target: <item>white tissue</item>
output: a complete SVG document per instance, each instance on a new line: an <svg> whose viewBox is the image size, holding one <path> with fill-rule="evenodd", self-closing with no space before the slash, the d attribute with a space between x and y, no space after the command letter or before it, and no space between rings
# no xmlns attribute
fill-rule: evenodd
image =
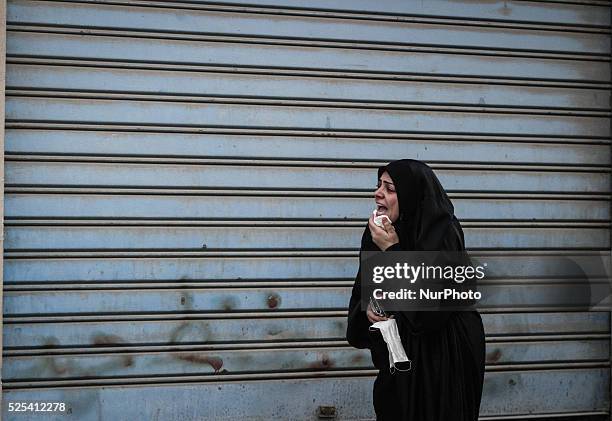
<svg viewBox="0 0 612 421"><path fill-rule="evenodd" d="M390 369L392 374L396 368L399 371L409 371L411 368L411 361L407 356L403 346L401 340L397 326L396 320L390 317L389 319L372 324L368 329L372 330L372 328L379 329L387 346L389 355ZM395 367L395 364L402 362L409 362L409 368L404 370Z"/></svg>
<svg viewBox="0 0 612 421"><path fill-rule="evenodd" d="M380 226L378 227L383 227L383 219L387 219L390 224L391 222L391 221L387 215L383 215L377 216L377 212L375 209L373 212L374 217L374 221L375 225Z"/></svg>

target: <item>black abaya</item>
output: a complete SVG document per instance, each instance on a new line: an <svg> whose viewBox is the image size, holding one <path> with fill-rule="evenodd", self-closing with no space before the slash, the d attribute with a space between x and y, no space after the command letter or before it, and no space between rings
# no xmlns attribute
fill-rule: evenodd
<svg viewBox="0 0 612 421"><path fill-rule="evenodd" d="M377 420L408 421L476 421L478 417L484 377L485 355L484 329L480 315L476 311L394 312L403 345L412 364L411 371L390 373L387 347L379 332L368 329L371 324L361 306L361 284L359 271L356 278L349 305L347 340L353 347L370 349L374 366L380 370L374 384L374 404ZM455 218L453 205L431 169L422 162L411 160L399 160L379 169L379 178L385 170L389 173L397 192L400 215L394 226L401 241L387 250L442 250L465 251L463 233L459 221ZM367 226L362 237L361 250L380 250L373 242Z"/></svg>

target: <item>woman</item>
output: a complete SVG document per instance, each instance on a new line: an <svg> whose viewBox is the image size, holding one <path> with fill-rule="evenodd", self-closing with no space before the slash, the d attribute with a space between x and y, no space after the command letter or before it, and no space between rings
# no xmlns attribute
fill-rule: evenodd
<svg viewBox="0 0 612 421"><path fill-rule="evenodd" d="M369 330L371 324L387 318L377 316L368 305L367 311L361 309L360 271L356 278L349 305L347 340L353 347L370 349L374 366L380 370L374 384L373 398L377 420L442 421L474 421L478 419L484 377L485 347L484 331L480 315L476 311L434 312L394 312L395 318L405 351L412 364L411 370L390 372L387 347L379 332ZM433 251L438 250L465 251L464 238L460 224L454 215L453 205L430 167L419 161L406 159L392 162L378 170L379 181L375 196L378 215L386 215L392 223L385 220L382 228L375 225L372 214L362 237L361 250L414 250Z"/></svg>

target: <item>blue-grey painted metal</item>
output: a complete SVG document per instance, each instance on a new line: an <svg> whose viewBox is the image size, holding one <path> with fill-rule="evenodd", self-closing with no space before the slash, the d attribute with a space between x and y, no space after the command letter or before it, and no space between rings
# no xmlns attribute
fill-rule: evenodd
<svg viewBox="0 0 612 421"><path fill-rule="evenodd" d="M272 221L265 224L261 223L259 228L236 225L228 230L226 226L199 226L193 222L197 226L181 226L177 227L159 226L148 227L136 226L113 226L109 224L94 227L44 226L8 226L5 238L5 251L16 251L30 249L50 250L63 249L93 249L100 250L133 249L162 250L167 249L191 251L201 249L205 246L213 248L228 248L235 244L245 248L255 248L263 241L278 247L296 249L313 249L322 247L328 249L346 249L347 244L358 244L361 238L363 227L354 223L347 227L329 226L290 226L285 228L277 226ZM574 227L544 226L531 225L527 224L501 228L481 226L464 228L467 246L472 249L487 248L493 243L499 248L511 249L522 248L548 248L563 244L572 244L574 248L596 248L604 250L609 247L609 224L578 225Z"/></svg>
<svg viewBox="0 0 612 421"><path fill-rule="evenodd" d="M333 142L321 131L318 136L307 137L298 135L263 135L255 133L251 135L206 133L206 134L167 132L162 133L109 131L101 133L96 131L60 130L11 130L6 133L5 149L13 154L34 153L42 155L69 154L92 154L96 155L166 157L171 154L174 160L196 157L225 158L239 151L246 156L259 159L300 157L305 160L316 160L321 159L344 160L348 149L355 160L366 160L379 159L382 163L404 155L436 162L448 159L448 150L453 150L453 156L457 161L465 163L481 162L484 155L494 162L508 164L520 164L526 162L537 164L590 165L608 166L609 140L573 139L561 135L554 138L522 137L502 136L498 137L474 134L459 135L407 134L369 134L360 136L354 133L333 136ZM199 129L190 129L194 132L205 130ZM525 148L525 141L531 143ZM482 140L494 140L489 143Z"/></svg>
<svg viewBox="0 0 612 421"><path fill-rule="evenodd" d="M51 415L48 419L67 420L128 419L201 419L203 405L210 420L227 419L291 419L294 414L302 414L303 419L317 419L317 406L334 406L344 419L372 419L374 415L371 402L372 377L360 378L340 376L332 372L326 372L323 379L270 379L264 382L252 380L237 382L222 382L221 377L230 375L219 375L216 381L208 383L176 385L88 387L68 388L17 389L9 393L15 400L30 401L37 399L53 402L66 402L72 409L72 414ZM520 406L523 411L534 413L574 412L601 413L607 411L607 384L609 380L609 369L587 368L579 370L556 370L501 372L487 374L481 413L483 416L503 413ZM253 406L237 404L235 396L240 396L242 401L257 403L258 413L257 418L252 417ZM541 390L546 390L547 399L542 399ZM295 398L308 395L308 400Z"/></svg>
<svg viewBox="0 0 612 421"><path fill-rule="evenodd" d="M356 267L361 232L373 205L371 197L377 165L403 156L430 163L452 198L476 261L491 262L493 295L483 316L487 337L487 370L481 416L485 419L608 414L610 403L610 316L605 311L581 312L549 307L555 286L572 284L553 259L581 250L589 259L610 254L610 3L600 0L549 1L412 1L226 0L214 2L13 0L8 3L5 206L3 418L18 419L5 411L9 401L65 401L71 410L56 419L117 420L317 419L318 406L335 406L339 419L372 419L372 369L367 352L349 348L344 340L346 307ZM525 312L516 306L530 302L538 311Z"/></svg>
<svg viewBox="0 0 612 421"><path fill-rule="evenodd" d="M44 252L44 257L38 252L8 252L5 273L5 282L23 285L30 282L43 283L88 281L92 282L135 281L162 281L172 279L187 281L214 279L232 280L251 279L350 279L354 274L353 266L358 252L309 250L296 250L284 252L276 252L272 249L261 248L258 252L246 251L233 252L229 251L210 252L204 251L118 251ZM488 272L490 279L508 279L545 277L557 279L571 277L566 268L559 264L559 256L525 252L504 251L498 254L474 254L474 263L487 263L490 268ZM609 263L596 253L576 262L580 263L584 274L601 277L610 271Z"/></svg>
<svg viewBox="0 0 612 421"><path fill-rule="evenodd" d="M6 357L3 372L7 383L35 383L16 379L63 380L64 384L75 378L94 374L101 377L173 375L209 374L230 373L235 374L251 372L255 366L260 371L306 371L310 369L369 369L371 365L369 350L352 349L345 346L310 346L287 349L278 348L272 349L261 348L232 350L198 350L169 351L142 353L114 351L101 354L85 354L62 356L32 356ZM607 359L610 353L608 338L587 340L561 341L500 342L489 344L487 350L487 362L492 372L506 364L536 364L541 362L554 363L569 361L582 362L600 362Z"/></svg>
<svg viewBox="0 0 612 421"><path fill-rule="evenodd" d="M319 188L360 190L373 191L371 180L373 167L342 167L329 162L328 167L294 167L290 161L285 166L241 165L187 165L149 164L143 163L133 164L128 161L120 164L89 162L84 163L50 162L11 162L6 164L5 175L11 181L10 186L29 185L50 186L96 186L111 185L115 187L191 188L195 186L205 186L210 188L315 189ZM440 169L436 172L447 191L497 191L510 190L507 186L516 186L514 190L540 192L552 191L567 192L610 193L610 172L604 167L598 173L596 168L584 168L572 171L555 171L543 166L541 171L518 172L516 167L505 171L501 169L493 170L474 168L465 165L460 169ZM74 180L74 174L79 174L79 180Z"/></svg>
<svg viewBox="0 0 612 421"><path fill-rule="evenodd" d="M93 26L123 30L187 32L191 34L216 34L278 38L279 37L311 38L321 40L377 43L412 44L436 46L456 44L457 37L466 47L473 48L508 49L508 45L523 47L529 44L529 50L556 51L567 53L576 52L582 54L589 53L607 55L610 49L610 40L605 32L588 33L584 34L560 31L545 32L536 30L502 31L496 28L438 25L418 23L376 22L354 19L317 19L295 16L276 16L271 26L269 16L249 13L226 13L203 10L159 9L147 7L134 7L127 11L121 6L98 4L93 7L89 5L50 5L43 1L15 1L9 12L7 20L36 25Z"/></svg>
<svg viewBox="0 0 612 421"><path fill-rule="evenodd" d="M381 4L375 4L367 0L355 0L348 3L342 0L318 0L314 1L306 0L250 0L246 2L242 0L223 0L215 4L236 4L254 6L272 6L303 9L309 11L338 11L354 13L358 16L364 13L373 12L377 14L390 15L396 20L420 17L457 20L463 18L485 21L492 20L498 22L506 22L510 21L531 24L535 22L551 25L571 25L587 27L607 27L610 22L610 11L606 1L578 1L563 3L553 6L547 2L538 0L529 4L520 1L508 1L496 0L478 3L468 0L437 0L426 2L422 2L418 0L391 0L385 1Z"/></svg>
<svg viewBox="0 0 612 421"><path fill-rule="evenodd" d="M329 341L342 341L345 334L345 317L341 311L336 311L334 316L320 311L309 311L300 315L278 312L259 313L245 316L237 314L232 317L220 317L212 313L200 313L181 317L169 316L161 320L153 315L148 319L143 316L132 320L122 320L122 316L117 316L110 322L101 319L97 321L77 321L73 320L55 321L24 322L12 317L5 327L7 355L19 355L18 346L26 347L34 353L62 353L68 348L94 352L102 345L116 349L132 349L146 343L152 349L162 349L192 347L204 348L231 344L236 348L254 347L258 342L260 347L273 342L279 347L309 341L325 344ZM548 312L544 313L503 313L483 314L483 322L490 342L520 337L545 339L550 338L562 339L568 337L593 338L605 338L610 330L609 318L602 312L574 312L562 313ZM254 318L258 323L245 323L245 318Z"/></svg>
<svg viewBox="0 0 612 421"><path fill-rule="evenodd" d="M364 108L340 108L329 106L316 107L300 105L284 106L261 104L218 104L215 100L198 102L155 102L139 100L80 99L13 96L6 99L6 121L24 120L33 123L53 122L59 124L67 124L77 122L98 122L109 125L168 126L188 127L209 126L255 128L275 127L282 129L289 129L297 126L307 129L354 130L366 131L375 128L382 131L399 132L417 127L426 132L441 133L448 132L451 126L458 133L469 133L481 131L498 135L502 134L551 136L560 135L578 137L587 133L596 138L606 138L610 136L609 116L572 116L511 114L492 111L480 114L470 112L448 111L433 114L431 110L383 110Z"/></svg>
<svg viewBox="0 0 612 421"><path fill-rule="evenodd" d="M295 310L314 310L341 309L345 307L345 296L350 293L350 287L319 286L311 287L250 287L223 289L207 287L205 283L201 289L188 288L140 291L137 295L132 289L105 291L28 291L21 292L7 291L5 300L6 312L17 317L33 314L45 315L49 314L70 315L95 313L100 314L133 314L146 313L154 309L158 312L220 312ZM479 304L484 308L497 310L504 309L547 308L559 308L559 302L563 302L566 306L579 305L582 298L579 293L575 302L567 294L573 291L579 292L584 287L566 282L550 283L542 285L511 285L500 283L502 285L489 285ZM607 299L604 304L611 304Z"/></svg>
<svg viewBox="0 0 612 421"><path fill-rule="evenodd" d="M124 34L107 31L105 36L95 36L85 39L81 35L46 33L32 33L18 31L7 39L7 54L46 55L60 59L66 56L66 51L70 51L70 59L93 60L134 61L157 64L168 62L184 65L200 65L226 67L230 65L288 69L302 68L306 71L346 72L405 75L419 73L440 77L448 74L449 68L456 77L474 77L507 79L512 78L546 79L553 81L587 82L604 84L609 82L610 62L606 59L584 61L553 58L466 55L432 52L407 52L345 48L320 48L313 46L297 46L249 44L242 45L229 42L219 42L203 41L195 43L191 40L128 38Z"/></svg>
<svg viewBox="0 0 612 421"><path fill-rule="evenodd" d="M327 192L297 191L208 190L144 189L59 189L56 194L49 190L41 189L30 191L26 188L14 190L7 188L5 215L9 217L56 218L69 217L106 218L181 218L240 219L244 218L323 219L358 219L370 214L373 208L371 193L336 191ZM506 194L502 193L486 195L476 193L470 197L465 194L450 195L453 200L457 217L463 219L488 220L574 220L593 221L609 220L609 195L578 195Z"/></svg>
<svg viewBox="0 0 612 421"><path fill-rule="evenodd" d="M560 113L581 113L575 108L588 108L583 113L605 112L609 110L609 91L605 88L585 90L576 88L555 86L491 85L475 83L455 84L441 81L436 83L398 78L394 80L320 77L290 75L278 76L234 73L174 71L89 67L39 65L35 66L15 63L8 66L7 82L10 86L40 89L61 89L67 86L84 91L112 91L116 93L135 91L169 100L184 97L194 100L195 95L233 97L239 96L268 97L273 93L275 98L299 98L312 101L352 101L369 103L373 106L399 107L406 103L445 103L449 105L476 104L480 107L492 106L506 110L510 107L545 107Z"/></svg>

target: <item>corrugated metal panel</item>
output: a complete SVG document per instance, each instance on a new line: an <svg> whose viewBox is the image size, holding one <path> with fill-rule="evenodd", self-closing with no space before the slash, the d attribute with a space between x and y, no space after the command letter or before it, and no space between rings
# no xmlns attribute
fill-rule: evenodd
<svg viewBox="0 0 612 421"><path fill-rule="evenodd" d="M136 350L139 345L148 344L150 350L201 348L214 345L222 347L227 344L240 349L272 344L281 347L291 347L294 343L303 345L307 341L315 341L315 345L343 340L345 333L344 311L333 311L282 312L254 313L246 315L239 313L229 315L210 313L158 316L152 314L147 317L142 315L132 320L120 315L99 317L94 321L77 321L71 320L55 321L45 320L24 324L17 318L10 319L6 327L6 337L7 355L20 355L19 346L28 347L30 354L60 354L68 348L85 352L96 352L97 345L106 345L105 349ZM487 334L491 342L522 338L559 340L565 338L598 339L605 338L610 329L609 318L602 312L574 312L570 313L535 313L483 314L483 320ZM256 319L258 323L244 323L246 318Z"/></svg>
<svg viewBox="0 0 612 421"><path fill-rule="evenodd" d="M318 405L336 405L340 419L372 418L372 370L367 352L352 349L344 342L345 314L364 218L369 216L375 167L400 156L425 160L434 168L453 199L471 250L499 267L496 294L484 319L487 336L487 369L481 419L607 415L610 408L610 318L607 312L519 312L515 306L532 296L534 305L546 305L552 283L563 282L556 266L545 258L578 250L595 256L610 249L610 3L602 0L544 1L321 1L315 0L183 1L12 1L8 5L4 307L4 401L66 401L73 412L56 419L316 419ZM508 280L518 284L511 294L502 287Z"/></svg>
<svg viewBox="0 0 612 421"><path fill-rule="evenodd" d="M371 410L372 378L360 377L373 371L347 371L343 373L354 375L347 378L329 371L321 372L318 379L300 378L299 374L286 378L252 381L247 378L239 382L219 381L224 375L216 376L216 382L178 385L174 384L149 386L145 385L122 386L28 389L11 392L15 398L29 401L37 399L47 401L70 402L72 414L55 416L51 415L49 419L63 420L116 419L196 419L201 416L204 406L211 419L253 419L253 413L257 413L260 419L291 419L298 414L307 419L317 419L316 408L320 405L332 405L348 419L358 419ZM501 372L489 373L485 387L485 394L492 397L484 400L481 411L482 415L505 413L515 406L520 404L526 412L559 414L565 412L588 414L601 414L607 411L607 388L601 386L609 381L609 369L585 368L577 370L556 370ZM136 404L150 397L163 397L163 404L143 405ZM232 397L237 397L250 405L238 404ZM542 399L541 390L546 390L549 399ZM308 397L303 400L295 397Z"/></svg>

